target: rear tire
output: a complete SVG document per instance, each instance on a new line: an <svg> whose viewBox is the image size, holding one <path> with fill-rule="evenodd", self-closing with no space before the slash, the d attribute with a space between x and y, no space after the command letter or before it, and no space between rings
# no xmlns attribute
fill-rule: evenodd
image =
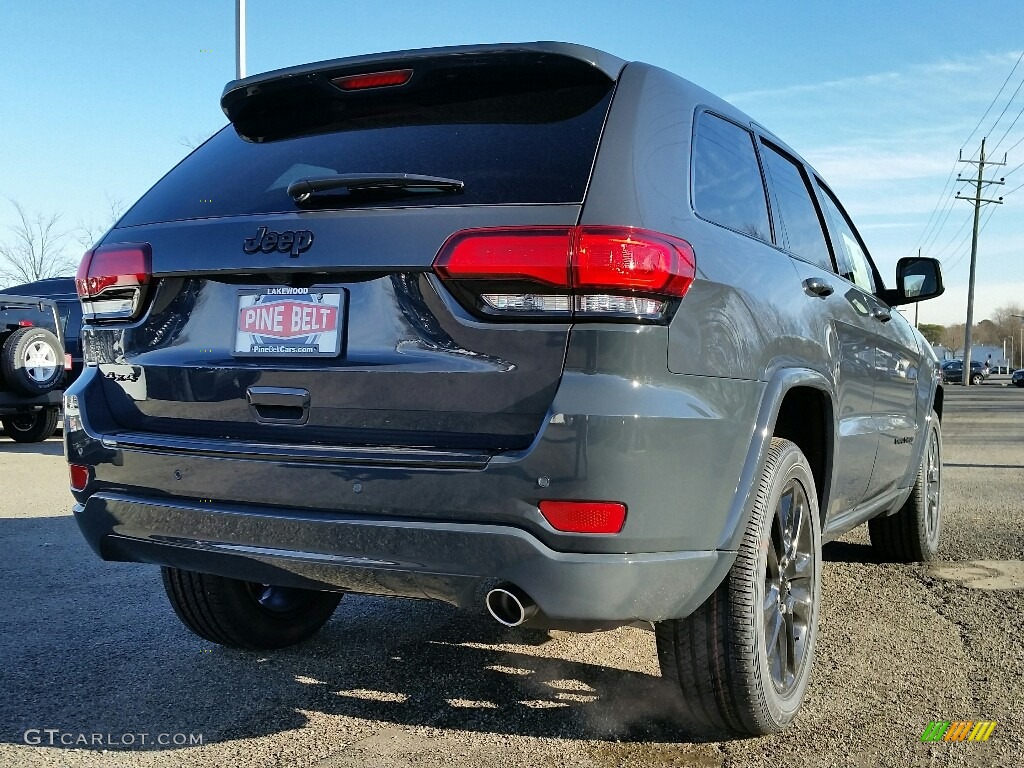
<svg viewBox="0 0 1024 768"><path fill-rule="evenodd" d="M884 561L901 563L924 562L936 559L940 541L942 525L941 510L941 463L942 447L940 423L937 415L933 410L928 424L926 442L922 459L910 497L894 515L872 518L868 524L870 540L875 553Z"/></svg>
<svg viewBox="0 0 1024 768"><path fill-rule="evenodd" d="M804 698L811 675L820 598L821 544L817 497L811 469L799 448L788 440L773 438L759 486L753 512L741 541L736 560L726 579L695 613L685 618L658 622L655 631L662 676L673 682L681 693L685 724L708 734L762 735L780 731L795 717Z"/></svg>
<svg viewBox="0 0 1024 768"><path fill-rule="evenodd" d="M31 443L44 441L53 435L56 430L59 419L58 411L52 408L48 408L43 410L7 416L0 419L5 434L13 440L20 443Z"/></svg>
<svg viewBox="0 0 1024 768"><path fill-rule="evenodd" d="M0 367L4 380L11 389L25 395L36 396L44 394L55 388L61 382L64 371L64 353L56 336L45 328L33 327L25 327L14 331L4 343L0 357Z"/></svg>
<svg viewBox="0 0 1024 768"><path fill-rule="evenodd" d="M176 615L188 629L205 640L229 647L254 650L275 649L293 645L311 637L328 621L342 598L342 594L256 584L215 575L204 574L162 566L163 585Z"/></svg>
<svg viewBox="0 0 1024 768"><path fill-rule="evenodd" d="M972 385L980 385L983 383L984 379L983 375L979 374L972 375L970 380Z"/></svg>

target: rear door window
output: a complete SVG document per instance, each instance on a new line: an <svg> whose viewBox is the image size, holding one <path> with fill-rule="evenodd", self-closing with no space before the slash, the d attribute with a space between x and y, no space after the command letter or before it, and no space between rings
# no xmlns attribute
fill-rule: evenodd
<svg viewBox="0 0 1024 768"><path fill-rule="evenodd" d="M693 149L693 185L694 207L698 215L710 221L771 243L771 233L765 192L752 134L740 126L704 111L698 116Z"/></svg>
<svg viewBox="0 0 1024 768"><path fill-rule="evenodd" d="M806 176L798 163L780 150L766 142L762 142L762 156L771 191L777 244L804 259L832 272L833 266L828 244Z"/></svg>
<svg viewBox="0 0 1024 768"><path fill-rule="evenodd" d="M318 209L337 207L579 202L583 199L614 84L607 76L590 71L568 73L543 67L512 67L508 70L466 67L431 72L424 84L360 95L349 102L339 97L268 104L238 130L228 125L174 168L125 215L119 227L196 218L297 211L286 190L291 181L339 174L408 173L459 179L466 183L461 194L344 195L339 192L332 205L317 205Z"/></svg>

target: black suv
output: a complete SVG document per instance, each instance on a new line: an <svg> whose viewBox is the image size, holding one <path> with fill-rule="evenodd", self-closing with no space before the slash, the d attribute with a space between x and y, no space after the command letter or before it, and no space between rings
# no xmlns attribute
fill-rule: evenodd
<svg viewBox="0 0 1024 768"><path fill-rule="evenodd" d="M433 599L489 614L501 624L587 629L653 621L662 672L675 683L693 725L744 733L777 731L796 715L809 681L819 609L822 544L865 522L880 556L904 562L932 558L940 539L942 391L930 351L895 307L942 293L937 261L901 259L894 288L886 288L853 224L823 179L783 142L726 102L667 71L579 46L538 43L408 51L309 64L227 84L220 103L231 122L152 187L82 261L77 284L84 308L86 369L66 396L66 440L76 518L102 558L160 564L167 596L184 625L207 640L235 647L276 648L306 639L328 620L345 591Z"/></svg>
<svg viewBox="0 0 1024 768"><path fill-rule="evenodd" d="M961 384L963 380L963 360L951 360L942 363L942 377L944 383ZM971 361L970 368L970 384L975 385L981 385L988 376L988 372L984 364L978 361Z"/></svg>
<svg viewBox="0 0 1024 768"><path fill-rule="evenodd" d="M43 298L1 293L0 298L0 422L6 435L17 442L39 442L52 436L58 426L62 392L67 362L61 340L61 330L56 303Z"/></svg>
<svg viewBox="0 0 1024 768"><path fill-rule="evenodd" d="M10 295L41 297L53 301L57 307L65 353L70 357L71 367L66 373L66 383L70 384L79 376L83 368L83 361L80 342L80 336L82 321L82 309L76 290L74 277L55 277L41 280L21 285L4 288L3 292Z"/></svg>

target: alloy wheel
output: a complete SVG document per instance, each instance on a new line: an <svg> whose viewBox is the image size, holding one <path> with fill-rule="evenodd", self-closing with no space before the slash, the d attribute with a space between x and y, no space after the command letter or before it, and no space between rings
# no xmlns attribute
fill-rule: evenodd
<svg viewBox="0 0 1024 768"><path fill-rule="evenodd" d="M941 466L938 441L932 435L928 442L925 464L925 496L924 500L925 508L925 533L927 541L933 541L937 533L940 519L941 485Z"/></svg>
<svg viewBox="0 0 1024 768"><path fill-rule="evenodd" d="M38 384L45 384L52 379L58 367L56 354L53 348L44 341L36 341L26 346L22 359L23 367L29 377Z"/></svg>
<svg viewBox="0 0 1024 768"><path fill-rule="evenodd" d="M769 669L775 689L781 694L788 694L796 686L807 648L813 614L813 588L816 568L814 555L809 506L805 489L796 479L789 479L777 502L770 540L768 544L762 617Z"/></svg>

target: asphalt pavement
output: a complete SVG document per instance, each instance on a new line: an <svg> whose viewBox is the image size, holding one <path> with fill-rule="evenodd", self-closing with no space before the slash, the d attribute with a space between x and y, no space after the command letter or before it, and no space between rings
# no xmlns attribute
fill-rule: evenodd
<svg viewBox="0 0 1024 768"><path fill-rule="evenodd" d="M173 616L154 566L102 562L87 548L73 521L60 440L25 446L0 439L0 766L112 766L308 766L319 768L369 766L884 766L1018 766L1024 757L1024 392L996 379L978 387L947 387L944 421L944 529L940 563L926 566L877 563L862 528L826 547L818 654L807 700L797 721L781 736L723 742L696 741L666 720L652 633L638 626L588 635L500 629L489 619L428 602L347 596L323 632L301 646L272 654L227 650L193 637ZM931 721L996 721L988 742L922 742L920 737Z"/></svg>

